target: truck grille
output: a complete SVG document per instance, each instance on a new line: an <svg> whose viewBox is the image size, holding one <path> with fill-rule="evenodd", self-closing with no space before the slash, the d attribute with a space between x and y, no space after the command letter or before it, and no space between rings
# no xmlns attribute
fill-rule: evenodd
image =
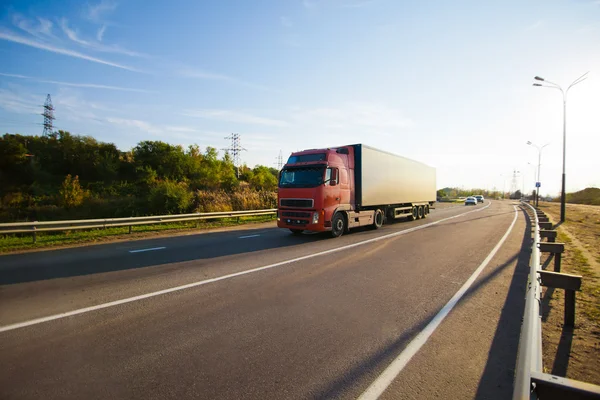
<svg viewBox="0 0 600 400"><path fill-rule="evenodd" d="M306 208L313 208L314 201L311 199L282 199L280 201L280 205L283 207Z"/></svg>
<svg viewBox="0 0 600 400"><path fill-rule="evenodd" d="M285 217L304 218L309 218L311 217L311 213L309 212L295 212L283 211L280 216Z"/></svg>

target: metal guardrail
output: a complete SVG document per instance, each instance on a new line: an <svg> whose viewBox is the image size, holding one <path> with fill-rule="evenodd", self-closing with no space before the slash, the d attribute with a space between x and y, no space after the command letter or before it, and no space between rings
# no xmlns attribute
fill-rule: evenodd
<svg viewBox="0 0 600 400"><path fill-rule="evenodd" d="M31 233L35 244L37 237L37 232L66 231L128 226L131 234L133 226L177 222L226 218L232 218L250 216L272 215L276 213L278 209L264 209L262 210L236 211L169 215L151 216L122 218L100 219L66 220L67 221L41 221L10 223L6 223L0 224L0 235L8 234Z"/></svg>
<svg viewBox="0 0 600 400"><path fill-rule="evenodd" d="M541 240L538 212L534 207L527 203L521 203L528 208L534 222L533 231L533 239L529 279L526 297L524 314L520 337L513 395L513 400L538 399L544 400L551 399L600 399L600 386L573 380L549 374L543 372L542 353L541 301L541 290L542 280L540 272L541 254L540 246Z"/></svg>

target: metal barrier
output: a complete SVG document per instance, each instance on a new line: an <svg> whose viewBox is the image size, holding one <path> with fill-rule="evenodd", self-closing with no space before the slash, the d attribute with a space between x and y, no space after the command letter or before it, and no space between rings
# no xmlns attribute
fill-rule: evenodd
<svg viewBox="0 0 600 400"><path fill-rule="evenodd" d="M529 280L526 297L524 314L520 337L513 395L513 400L538 399L544 400L551 399L600 399L600 386L590 384L548 374L543 372L542 356L541 315L540 311L542 278L540 265L541 259L540 242L541 244L540 225L538 211L528 203L521 203L529 209L533 223L533 241L530 268ZM573 289L571 283L573 277L555 273L554 276L561 281L557 287L561 287L562 282ZM574 317L574 293L573 295L573 319Z"/></svg>
<svg viewBox="0 0 600 400"><path fill-rule="evenodd" d="M0 235L8 234L29 233L33 234L33 242L35 243L37 239L37 232L77 230L128 226L130 234L132 231L132 226L177 222L213 219L268 215L276 214L277 209L265 209L263 210L235 211L223 212L199 213L153 216L103 219L90 219L78 220L30 222L6 223L0 224Z"/></svg>

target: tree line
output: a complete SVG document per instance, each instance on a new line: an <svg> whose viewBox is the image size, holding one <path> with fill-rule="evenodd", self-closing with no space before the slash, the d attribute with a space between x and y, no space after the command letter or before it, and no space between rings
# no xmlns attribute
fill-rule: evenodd
<svg viewBox="0 0 600 400"><path fill-rule="evenodd" d="M208 147L202 150L197 144L185 148L160 141L142 141L129 151L120 151L115 144L102 142L88 136L73 135L65 130L46 136L35 136L15 134L6 134L0 138L0 222L12 221L93 218L105 218L192 212L225 211L247 209L272 208L276 206L277 170L265 166L241 167L239 179L232 159L227 152L220 158L216 148Z"/></svg>

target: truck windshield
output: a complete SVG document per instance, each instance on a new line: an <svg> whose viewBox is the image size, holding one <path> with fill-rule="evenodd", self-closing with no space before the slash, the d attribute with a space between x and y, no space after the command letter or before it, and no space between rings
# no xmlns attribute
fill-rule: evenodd
<svg viewBox="0 0 600 400"><path fill-rule="evenodd" d="M320 185L323 183L324 169L323 165L318 167L291 168L282 170L279 183L279 187L315 187Z"/></svg>

